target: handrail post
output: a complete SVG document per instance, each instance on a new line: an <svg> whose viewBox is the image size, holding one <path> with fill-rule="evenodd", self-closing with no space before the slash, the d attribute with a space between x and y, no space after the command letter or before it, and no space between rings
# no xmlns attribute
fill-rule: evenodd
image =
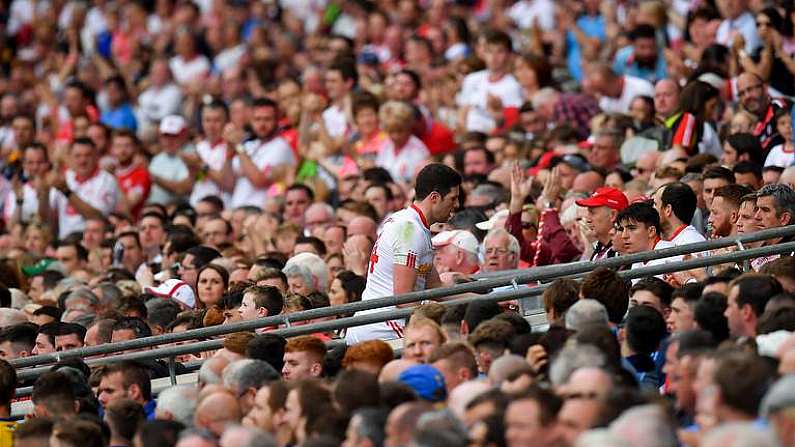
<svg viewBox="0 0 795 447"><path fill-rule="evenodd" d="M172 386L176 385L177 384L176 375L176 367L175 356L173 355L168 357L168 364L170 380Z"/></svg>
<svg viewBox="0 0 795 447"><path fill-rule="evenodd" d="M746 259L742 261L743 263L743 267L742 267L744 272L749 272L751 268L750 265L750 259ZM736 240L736 245L740 251L745 251L746 249L741 239Z"/></svg>

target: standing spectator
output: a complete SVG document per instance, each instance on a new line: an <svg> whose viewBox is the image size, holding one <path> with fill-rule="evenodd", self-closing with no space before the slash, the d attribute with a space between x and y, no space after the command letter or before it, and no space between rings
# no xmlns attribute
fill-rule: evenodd
<svg viewBox="0 0 795 447"><path fill-rule="evenodd" d="M185 147L185 141L188 132L186 122L180 115L169 115L162 118L159 125L159 140L161 144L161 152L154 156L149 163L149 172L152 182L152 186L147 203L159 203L167 206L188 195L197 185L191 177L189 169L182 157Z"/></svg>
<svg viewBox="0 0 795 447"><path fill-rule="evenodd" d="M117 161L116 178L121 190L126 209L130 211L133 217L137 218L143 206L149 195L152 183L149 173L146 167L140 164L140 142L133 132L124 130L119 130L114 132L112 139L111 151Z"/></svg>

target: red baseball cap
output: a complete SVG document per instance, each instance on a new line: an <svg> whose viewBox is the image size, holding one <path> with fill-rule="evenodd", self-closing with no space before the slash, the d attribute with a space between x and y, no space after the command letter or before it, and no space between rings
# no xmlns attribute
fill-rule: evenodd
<svg viewBox="0 0 795 447"><path fill-rule="evenodd" d="M601 187L596 190L590 198L582 199L576 201L576 205L587 207L595 207L606 206L617 211L621 211L628 206L628 200L623 192L615 188L609 187Z"/></svg>

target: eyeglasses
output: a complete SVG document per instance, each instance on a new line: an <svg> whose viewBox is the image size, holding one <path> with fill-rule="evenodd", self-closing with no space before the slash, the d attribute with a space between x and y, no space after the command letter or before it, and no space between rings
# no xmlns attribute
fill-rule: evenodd
<svg viewBox="0 0 795 447"><path fill-rule="evenodd" d="M523 221L521 223L521 227L523 230L536 229L537 229L537 225L533 222L529 222Z"/></svg>
<svg viewBox="0 0 795 447"><path fill-rule="evenodd" d="M768 21L756 21L757 28L758 27L767 27L771 25L772 24Z"/></svg>

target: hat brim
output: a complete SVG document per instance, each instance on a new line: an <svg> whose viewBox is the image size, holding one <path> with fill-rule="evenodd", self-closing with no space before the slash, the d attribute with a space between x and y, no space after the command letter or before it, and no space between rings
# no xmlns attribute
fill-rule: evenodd
<svg viewBox="0 0 795 447"><path fill-rule="evenodd" d="M581 199L576 201L575 203L580 206L585 207L594 207L609 206L607 202L601 198L597 198L591 197L592 198Z"/></svg>

